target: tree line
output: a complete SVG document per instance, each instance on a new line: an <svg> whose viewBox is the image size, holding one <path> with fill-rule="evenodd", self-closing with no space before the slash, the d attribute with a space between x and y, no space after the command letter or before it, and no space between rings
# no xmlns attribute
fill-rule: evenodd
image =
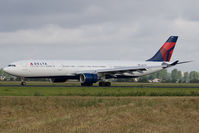
<svg viewBox="0 0 199 133"><path fill-rule="evenodd" d="M183 72L177 69L174 69L170 72L167 71L167 69L164 69L159 72L145 76L138 78L138 82L147 82L152 81L157 78L160 82L167 83L199 83L199 72L194 71L188 72Z"/></svg>

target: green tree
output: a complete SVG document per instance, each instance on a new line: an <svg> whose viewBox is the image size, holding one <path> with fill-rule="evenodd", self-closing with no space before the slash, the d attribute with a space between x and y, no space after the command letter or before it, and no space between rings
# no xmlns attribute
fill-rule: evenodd
<svg viewBox="0 0 199 133"><path fill-rule="evenodd" d="M181 80L182 76L181 71L176 70L178 69L173 69L171 73L171 78L172 82L179 82Z"/></svg>
<svg viewBox="0 0 199 133"><path fill-rule="evenodd" d="M199 73L195 71L191 71L189 75L190 82L193 83L199 82Z"/></svg>
<svg viewBox="0 0 199 133"><path fill-rule="evenodd" d="M160 79L161 82L165 82L169 79L167 70L165 69L162 70L156 73L151 74L148 76L149 80L152 80L156 78Z"/></svg>
<svg viewBox="0 0 199 133"><path fill-rule="evenodd" d="M152 80L156 78L157 76L157 74L155 72L154 74L150 74L148 77L149 80Z"/></svg>
<svg viewBox="0 0 199 133"><path fill-rule="evenodd" d="M143 77L139 77L138 82L148 83L149 77L150 76L141 76Z"/></svg>
<svg viewBox="0 0 199 133"><path fill-rule="evenodd" d="M177 73L177 81L180 82L182 81L182 73L183 72L179 71Z"/></svg>
<svg viewBox="0 0 199 133"><path fill-rule="evenodd" d="M184 73L183 81L184 83L188 83L189 81L189 73L187 72Z"/></svg>
<svg viewBox="0 0 199 133"><path fill-rule="evenodd" d="M164 82L168 80L168 73L166 69L164 69L160 71L159 74L159 79Z"/></svg>

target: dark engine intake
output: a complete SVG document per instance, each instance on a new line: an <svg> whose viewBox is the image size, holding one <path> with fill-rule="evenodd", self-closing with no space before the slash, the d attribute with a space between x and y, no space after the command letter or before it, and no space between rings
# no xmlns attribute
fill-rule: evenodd
<svg viewBox="0 0 199 133"><path fill-rule="evenodd" d="M80 77L80 82L83 83L95 83L99 80L97 74L85 73L83 74L81 74Z"/></svg>

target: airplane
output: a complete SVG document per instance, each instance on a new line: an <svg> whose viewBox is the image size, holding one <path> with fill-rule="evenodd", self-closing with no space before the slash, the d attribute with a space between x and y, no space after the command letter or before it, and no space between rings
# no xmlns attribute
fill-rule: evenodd
<svg viewBox="0 0 199 133"><path fill-rule="evenodd" d="M170 36L168 39L153 57L143 62L123 61L111 61L103 60L99 61L91 60L26 60L14 62L8 65L7 67L3 68L3 72L4 71L9 74L14 76L21 77L21 85L26 85L24 78L50 78L53 83L61 82L65 82L69 79L77 79L81 82L81 86L92 86L94 83L99 82L99 86L111 86L111 82L107 82L108 79L119 78L135 78L146 75L161 71L162 70L176 65L190 62L191 61L180 62L177 60L171 63L169 63L170 60L175 47L176 41L177 43L178 36Z"/></svg>

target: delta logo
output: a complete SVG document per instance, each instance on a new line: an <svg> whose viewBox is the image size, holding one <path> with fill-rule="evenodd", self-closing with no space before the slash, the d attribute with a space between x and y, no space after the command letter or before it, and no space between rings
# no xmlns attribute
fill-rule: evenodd
<svg viewBox="0 0 199 133"><path fill-rule="evenodd" d="M46 66L48 64L45 62L30 62L30 66Z"/></svg>

